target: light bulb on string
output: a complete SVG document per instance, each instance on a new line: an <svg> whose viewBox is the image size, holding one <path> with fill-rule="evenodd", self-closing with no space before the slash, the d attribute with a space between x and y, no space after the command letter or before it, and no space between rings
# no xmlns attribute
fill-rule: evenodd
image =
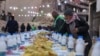
<svg viewBox="0 0 100 56"><path fill-rule="evenodd" d="M24 9L27 9L25 6Z"/></svg>
<svg viewBox="0 0 100 56"><path fill-rule="evenodd" d="M22 12L23 10L24 9L19 10Z"/></svg>
<svg viewBox="0 0 100 56"><path fill-rule="evenodd" d="M34 9L34 7L31 7L31 9Z"/></svg>
<svg viewBox="0 0 100 56"><path fill-rule="evenodd" d="M27 15L24 16L27 17Z"/></svg>
<svg viewBox="0 0 100 56"><path fill-rule="evenodd" d="M74 7L73 9L74 13L76 10Z"/></svg>
<svg viewBox="0 0 100 56"><path fill-rule="evenodd" d="M52 17L51 13L47 13L48 18L49 17Z"/></svg>
<svg viewBox="0 0 100 56"><path fill-rule="evenodd" d="M48 3L47 7L49 8L50 6Z"/></svg>
<svg viewBox="0 0 100 56"><path fill-rule="evenodd" d="M65 5L67 2L68 1L64 1Z"/></svg>
<svg viewBox="0 0 100 56"><path fill-rule="evenodd" d="M35 8L36 9L37 9L36 5Z"/></svg>
<svg viewBox="0 0 100 56"><path fill-rule="evenodd" d="M46 5L42 5L43 9L45 6Z"/></svg>
<svg viewBox="0 0 100 56"><path fill-rule="evenodd" d="M16 7L14 7L13 10L16 10Z"/></svg>
<svg viewBox="0 0 100 56"><path fill-rule="evenodd" d="M41 6L40 7L41 9Z"/></svg>
<svg viewBox="0 0 100 56"><path fill-rule="evenodd" d="M44 11L41 11L41 13L44 13Z"/></svg>
<svg viewBox="0 0 100 56"><path fill-rule="evenodd" d="M58 4L59 5L61 5L60 1Z"/></svg>
<svg viewBox="0 0 100 56"><path fill-rule="evenodd" d="M22 15L17 15L20 17Z"/></svg>
<svg viewBox="0 0 100 56"><path fill-rule="evenodd" d="M9 7L9 9L13 9L13 7Z"/></svg>

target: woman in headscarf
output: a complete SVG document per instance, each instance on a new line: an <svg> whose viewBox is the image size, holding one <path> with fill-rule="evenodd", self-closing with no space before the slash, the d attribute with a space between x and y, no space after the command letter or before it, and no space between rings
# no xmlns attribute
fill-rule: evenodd
<svg viewBox="0 0 100 56"><path fill-rule="evenodd" d="M89 28L89 26L84 19L83 19L79 17L78 16L76 13L74 13L72 9L67 9L64 13L65 18L66 22L64 26L65 29L66 27L66 30L65 31L69 34L71 34L77 39L78 36L81 35L82 35L84 40L85 40L86 44L87 43L89 44L86 46L84 55L87 56L88 56L90 49L92 45L92 41L90 37L88 32Z"/></svg>

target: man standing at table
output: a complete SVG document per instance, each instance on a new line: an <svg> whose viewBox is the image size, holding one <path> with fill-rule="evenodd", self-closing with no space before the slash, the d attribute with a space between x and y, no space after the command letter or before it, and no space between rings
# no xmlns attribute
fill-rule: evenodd
<svg viewBox="0 0 100 56"><path fill-rule="evenodd" d="M77 15L78 14L74 13L72 9L67 9L64 13L66 23L65 23L63 28L67 28L64 30L69 34L71 34L77 39L78 36L81 35L82 35L84 40L85 40L86 44L87 42L88 44L85 49L84 56L88 56L90 49L92 45L92 41L88 32L89 28L89 26L85 20Z"/></svg>
<svg viewBox="0 0 100 56"><path fill-rule="evenodd" d="M58 12L54 11L53 10L52 15L54 19L54 22L53 29L55 32L63 34L67 32L64 31L64 28L62 28L64 24L65 20L64 22L64 17L60 15L59 14Z"/></svg>

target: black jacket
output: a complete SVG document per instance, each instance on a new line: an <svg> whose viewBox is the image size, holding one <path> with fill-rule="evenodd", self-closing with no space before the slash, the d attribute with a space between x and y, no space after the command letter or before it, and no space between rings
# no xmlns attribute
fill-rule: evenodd
<svg viewBox="0 0 100 56"><path fill-rule="evenodd" d="M62 34L66 32L64 31L63 27L65 23L64 19L58 18L58 21L57 19L56 24L54 23L56 25L53 25L53 29L54 31Z"/></svg>
<svg viewBox="0 0 100 56"><path fill-rule="evenodd" d="M79 19L81 20L77 20L76 18L75 22L76 26L75 24L75 28L78 28L78 32L77 35L81 35L85 38L83 38L87 43L87 41L91 41L91 39L88 32L89 28L89 26L85 20L81 18ZM66 23L65 22L61 31L64 33L66 33L71 34L70 27L69 29L69 24Z"/></svg>
<svg viewBox="0 0 100 56"><path fill-rule="evenodd" d="M31 30L31 26L29 25L27 25L27 31L30 31Z"/></svg>
<svg viewBox="0 0 100 56"><path fill-rule="evenodd" d="M12 34L18 32L18 22L14 20L11 20L7 22L6 29L8 32Z"/></svg>
<svg viewBox="0 0 100 56"><path fill-rule="evenodd" d="M25 26L23 25L21 25L21 32L25 32Z"/></svg>

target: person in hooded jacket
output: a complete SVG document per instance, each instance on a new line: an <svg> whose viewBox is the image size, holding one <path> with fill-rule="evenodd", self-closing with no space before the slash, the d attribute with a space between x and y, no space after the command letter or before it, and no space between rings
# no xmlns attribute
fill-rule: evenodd
<svg viewBox="0 0 100 56"><path fill-rule="evenodd" d="M25 27L24 23L22 23L20 29L22 30L19 32L25 32Z"/></svg>
<svg viewBox="0 0 100 56"><path fill-rule="evenodd" d="M8 21L6 27L6 31L7 31L11 34L17 33L18 31L18 22L14 19L14 15L13 17L12 15L11 20Z"/></svg>
<svg viewBox="0 0 100 56"><path fill-rule="evenodd" d="M31 30L31 26L28 22L27 27L27 29L25 30L30 31Z"/></svg>
<svg viewBox="0 0 100 56"><path fill-rule="evenodd" d="M67 34L72 34L76 40L79 35L83 36L83 40L84 39L87 44L88 42L88 44L85 49L84 54L84 56L88 56L90 49L92 45L92 41L88 32L89 28L89 26L86 21L82 18L80 17L74 12L73 11L72 9L67 9L64 13L66 23L64 23L63 30L65 30L65 32L69 33Z"/></svg>

